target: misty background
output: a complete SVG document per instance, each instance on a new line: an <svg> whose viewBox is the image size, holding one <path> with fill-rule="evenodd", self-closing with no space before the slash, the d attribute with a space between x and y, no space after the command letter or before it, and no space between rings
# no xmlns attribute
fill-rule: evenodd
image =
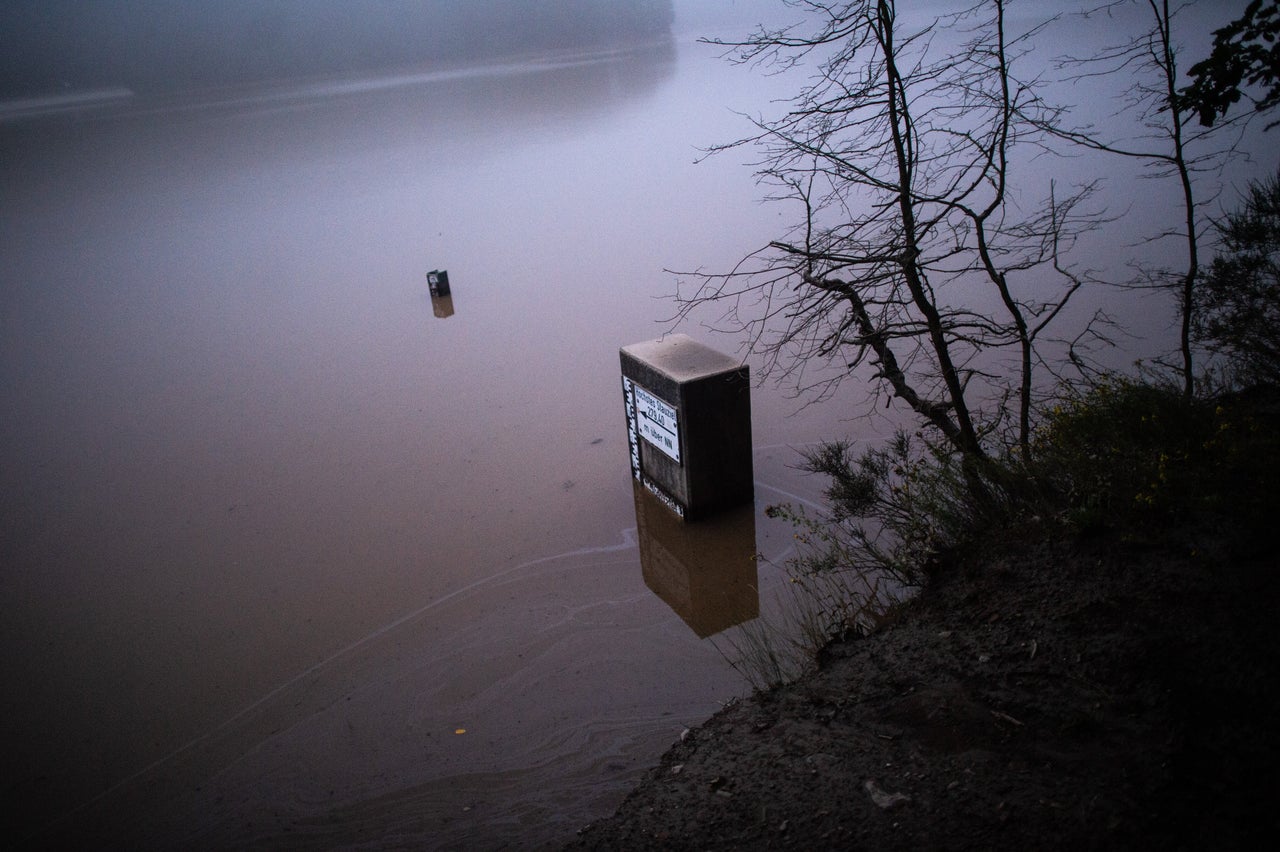
<svg viewBox="0 0 1280 852"><path fill-rule="evenodd" d="M550 0L514 3L509 0L269 0L220 0L210 3L187 3L170 0L11 0L0 6L0 98L34 97L86 89L124 87L141 94L314 75L346 74L426 62L466 62L567 49L602 48L669 37L674 18L672 0Z"/></svg>

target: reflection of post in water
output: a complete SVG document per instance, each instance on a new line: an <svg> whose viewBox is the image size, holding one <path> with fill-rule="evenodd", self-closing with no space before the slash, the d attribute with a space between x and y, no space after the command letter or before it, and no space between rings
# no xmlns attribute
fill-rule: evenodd
<svg viewBox="0 0 1280 852"><path fill-rule="evenodd" d="M432 295L431 300L435 317L440 318L446 318L452 316L454 312L453 300L451 295L441 296Z"/></svg>
<svg viewBox="0 0 1280 852"><path fill-rule="evenodd" d="M695 524L686 524L640 483L632 481L642 572L646 585L676 612L701 639L759 616L759 605L754 506L749 504L728 510Z"/></svg>

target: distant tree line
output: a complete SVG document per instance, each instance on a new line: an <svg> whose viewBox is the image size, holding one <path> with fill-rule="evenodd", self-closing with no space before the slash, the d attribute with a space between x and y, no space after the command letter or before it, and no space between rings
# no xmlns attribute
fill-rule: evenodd
<svg viewBox="0 0 1280 852"><path fill-rule="evenodd" d="M0 96L12 97L107 86L124 86L142 92L253 82L286 77L365 71L427 61L458 62L485 60L550 50L602 47L669 37L673 16L672 0L401 0L220 0L210 3L163 0L8 0L0 5Z"/></svg>

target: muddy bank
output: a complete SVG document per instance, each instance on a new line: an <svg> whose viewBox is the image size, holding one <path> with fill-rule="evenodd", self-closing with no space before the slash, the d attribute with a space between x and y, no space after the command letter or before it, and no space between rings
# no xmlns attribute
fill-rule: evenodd
<svg viewBox="0 0 1280 852"><path fill-rule="evenodd" d="M1233 555L1231 543L1204 537L1198 549L1123 542L1112 537L1082 541L1034 528L947 560L925 594L878 634L836 642L824 653L819 671L793 685L738 702L674 744L612 817L583 829L572 849L927 848L1264 848L1280 834L1278 775L1280 671L1275 619L1280 598L1273 554Z"/></svg>

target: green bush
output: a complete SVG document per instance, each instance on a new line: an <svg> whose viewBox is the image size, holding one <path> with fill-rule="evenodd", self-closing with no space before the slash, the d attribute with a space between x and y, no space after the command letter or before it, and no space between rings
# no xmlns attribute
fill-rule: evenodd
<svg viewBox="0 0 1280 852"><path fill-rule="evenodd" d="M850 443L832 441L804 454L803 470L826 476L829 511L821 519L777 506L770 513L791 518L802 532L797 537L806 548L801 560L804 575L843 571L885 573L906 586L920 583L922 565L973 525L975 517L965 496L964 479L954 454L900 431L882 447L870 448L855 457Z"/></svg>
<svg viewBox="0 0 1280 852"><path fill-rule="evenodd" d="M1043 413L1032 443L1031 461L1025 464L1012 446L1002 455L967 470L957 454L901 432L884 445L855 454L847 442L828 443L806 454L803 469L826 476L829 511L817 517L786 506L770 508L770 514L791 519L801 551L788 567L796 578L838 574L890 577L900 585L920 585L927 566L943 551L1031 521L1061 520L1079 532L1114 531L1129 539L1193 537L1206 528L1228 531L1244 547L1258 547L1273 535L1276 481L1280 471L1280 393L1262 387L1203 400L1187 400L1178 388L1116 376L1065 397Z"/></svg>
<svg viewBox="0 0 1280 852"><path fill-rule="evenodd" d="M1030 475L1051 493L1067 519L1080 529L1110 528L1134 537L1192 532L1204 525L1232 528L1248 538L1264 532L1275 500L1271 493L1280 464L1280 441L1274 427L1275 417L1265 403L1266 392L1227 395L1207 400L1188 400L1175 388L1114 378L1050 408L1036 434Z"/></svg>
<svg viewBox="0 0 1280 852"><path fill-rule="evenodd" d="M1280 385L1280 177L1279 173L1268 180L1252 183L1241 208L1227 216L1217 227L1221 242L1219 252L1205 272L1197 288L1193 332L1197 340L1225 359L1229 370L1244 383L1265 382Z"/></svg>
<svg viewBox="0 0 1280 852"><path fill-rule="evenodd" d="M924 583L929 569L947 549L1058 522L1081 534L1106 532L1131 541L1174 543L1193 549L1208 539L1242 554L1257 553L1276 539L1275 489L1280 467L1280 392L1262 386L1205 400L1186 400L1180 388L1115 377L1069 394L1041 414L1028 464L1013 445L999 457L967 467L956 453L901 432L883 445L856 453L848 442L827 443L805 454L803 468L826 477L828 509L817 516L787 505L769 507L767 514L793 522L798 552L786 565L792 581L794 623L781 629L766 626L736 649L743 668L765 685L783 680L832 635L875 627L910 588Z"/></svg>

